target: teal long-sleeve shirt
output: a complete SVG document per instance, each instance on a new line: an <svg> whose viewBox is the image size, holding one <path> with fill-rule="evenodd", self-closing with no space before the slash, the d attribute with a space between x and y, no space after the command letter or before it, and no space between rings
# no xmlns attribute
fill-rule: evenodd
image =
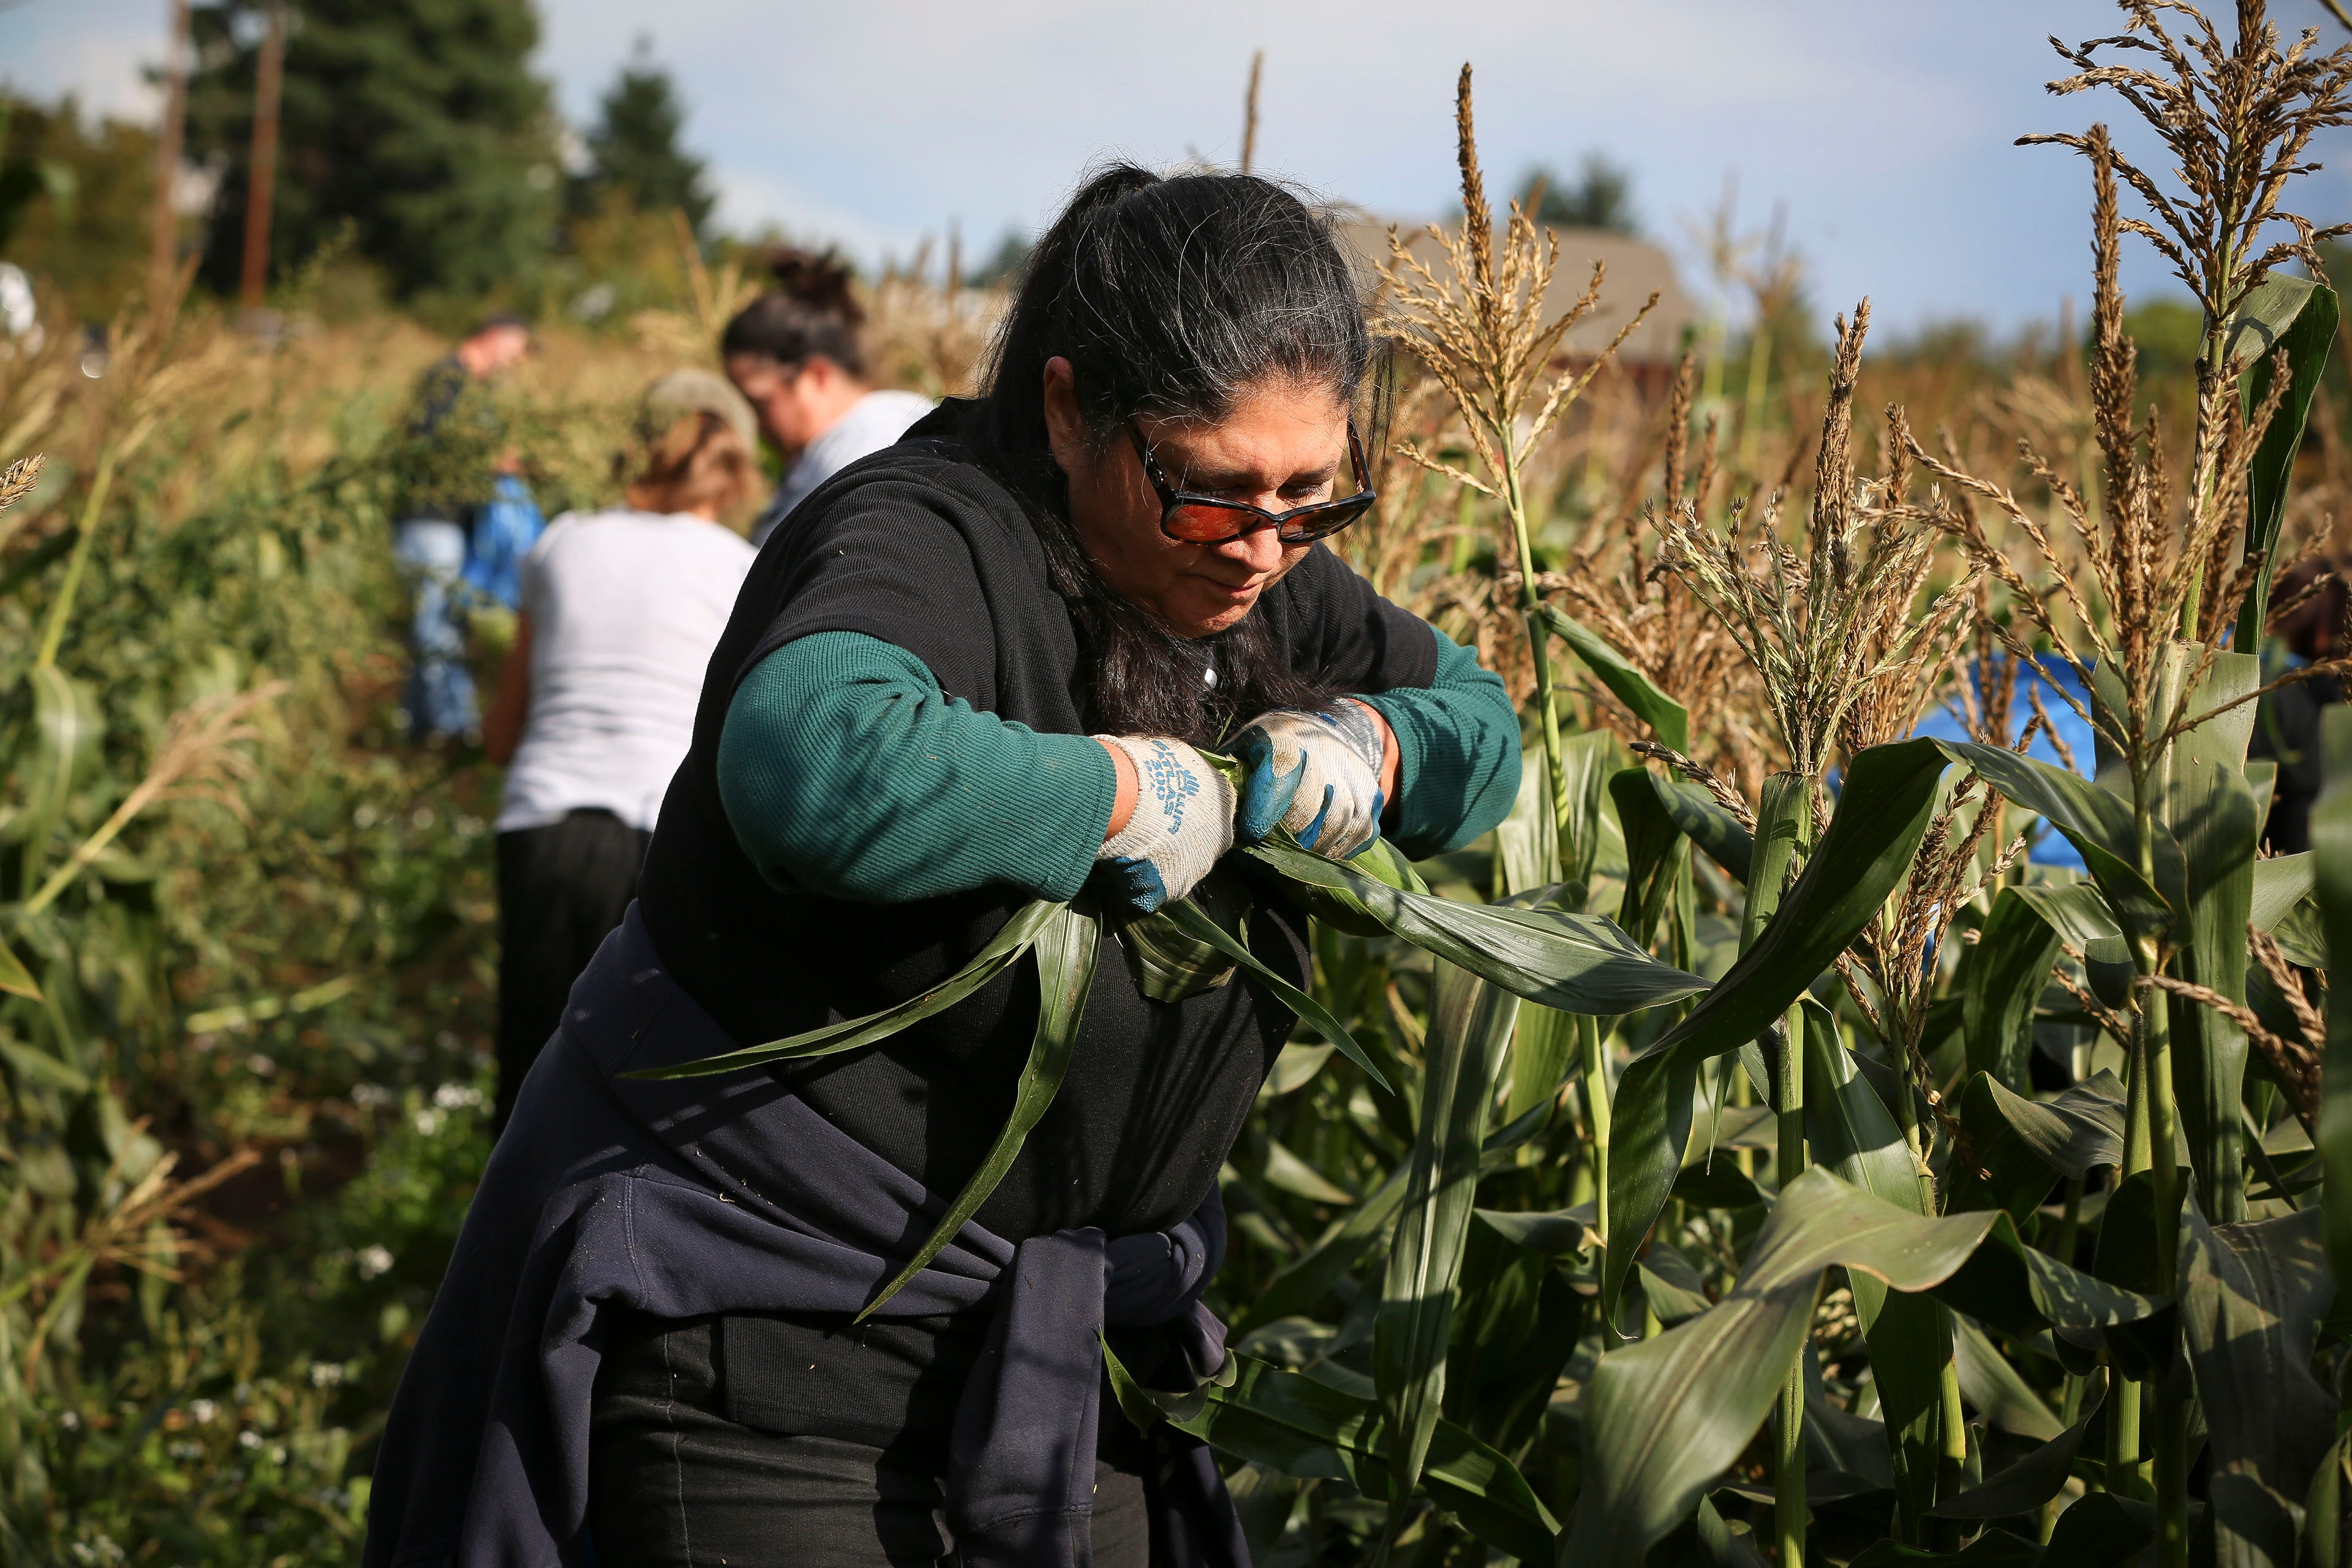
<svg viewBox="0 0 2352 1568"><path fill-rule="evenodd" d="M803 637L768 654L740 684L729 706L717 758L719 795L737 841L771 885L866 902L902 903L1007 883L1057 900L1076 895L1090 872L1114 808L1118 776L1106 751L1087 736L1038 732L947 696L922 660L885 640L839 630ZM1411 856L1432 854L1469 842L1506 816L1517 793L1520 754L1517 720L1500 680L1433 627L1438 648L1433 684L1364 696L1391 723L1400 752L1400 784L1390 837Z"/></svg>

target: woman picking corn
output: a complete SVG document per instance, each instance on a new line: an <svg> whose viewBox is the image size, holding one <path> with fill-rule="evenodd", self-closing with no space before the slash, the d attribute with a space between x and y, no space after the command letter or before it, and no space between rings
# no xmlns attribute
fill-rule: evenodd
<svg viewBox="0 0 2352 1568"><path fill-rule="evenodd" d="M1092 178L1039 244L995 345L986 395L950 403L811 494L755 563L708 672L690 752L664 801L636 906L582 977L496 1151L391 1415L373 1482L369 1563L839 1564L1247 1564L1234 1511L1208 1451L1163 1426L1143 1436L1104 1403L1103 1335L1140 1381L1179 1388L1223 1362L1222 1331L1200 1300L1224 1251L1216 1176L1295 1016L1246 978L1159 1001L1107 944L1059 1096L971 1222L871 1320L851 1321L914 1252L1005 1123L1037 1019L1027 960L961 1004L868 1048L772 1070L659 1082L624 1078L887 1008L953 975L1031 899L1093 900L1118 927L1192 893L1234 847L1286 827L1307 847L1345 858L1383 833L1412 856L1462 845L1500 819L1517 788L1519 730L1502 685L1434 628L1378 596L1322 544L1375 503L1354 414L1377 356L1353 279L1324 222L1285 188L1246 175L1158 176L1120 166ZM1262 889L1246 930L1259 960L1303 987L1310 963L1304 914ZM1244 763L1237 789L1202 752Z"/></svg>

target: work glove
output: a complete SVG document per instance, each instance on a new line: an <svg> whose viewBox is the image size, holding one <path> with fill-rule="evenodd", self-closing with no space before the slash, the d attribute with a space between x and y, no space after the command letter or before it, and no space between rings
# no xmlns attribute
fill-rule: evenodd
<svg viewBox="0 0 2352 1568"><path fill-rule="evenodd" d="M1110 899L1131 913L1147 914L1188 895L1234 844L1234 792L1226 778L1190 744L1169 737L1095 736L1095 740L1126 753L1134 768L1139 790L1129 823L1103 845L1097 858L1097 879Z"/></svg>
<svg viewBox="0 0 2352 1568"><path fill-rule="evenodd" d="M1368 707L1351 700L1339 700L1328 709L1312 711L1279 710L1265 714L1244 728L1236 738L1234 752L1245 770L1236 826L1237 836L1245 842L1260 842L1278 826L1288 828L1301 847L1333 858L1347 858L1377 838L1384 802L1379 781L1385 745L1378 723Z"/></svg>

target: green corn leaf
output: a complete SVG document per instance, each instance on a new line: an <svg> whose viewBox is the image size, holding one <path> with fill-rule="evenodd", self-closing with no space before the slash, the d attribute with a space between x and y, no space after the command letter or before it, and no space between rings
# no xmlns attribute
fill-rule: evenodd
<svg viewBox="0 0 2352 1568"><path fill-rule="evenodd" d="M1822 1270L1833 1263L1865 1271L1899 1289L1919 1291L1943 1280L1966 1259L1986 1235L1985 1219L1936 1220L1905 1212L1815 1167L1785 1186L1731 1292L1715 1308L1672 1331L1603 1355L1588 1386L1582 1407L1582 1483L1562 1559L1563 1568L1636 1568L1654 1543L1687 1517L1706 1488L1738 1457L1774 1404L1805 1336Z"/></svg>
<svg viewBox="0 0 2352 1568"><path fill-rule="evenodd" d="M1662 963L1636 946L1609 920L1559 911L1468 904L1387 886L1349 862L1336 862L1290 847L1270 843L1251 847L1246 855L1298 883L1324 889L1372 920L1390 933L1530 1001L1568 1012L1612 1017L1705 991L1706 981Z"/></svg>
<svg viewBox="0 0 2352 1568"><path fill-rule="evenodd" d="M2029 1088L2028 1066L2033 1044L2033 1006L2060 954L2062 936L2033 903L2019 896L2015 889L2003 889L1996 897L1969 964L1964 993L1962 1028L1969 1070L1990 1075L2019 1092Z"/></svg>
<svg viewBox="0 0 2352 1568"><path fill-rule="evenodd" d="M1958 1382L1965 1402L1978 1412L1986 1424L1997 1429L2038 1441L2051 1441L2063 1432L2062 1425L2044 1400L2023 1379L1982 1330L1962 1316L1950 1319Z"/></svg>
<svg viewBox="0 0 2352 1568"><path fill-rule="evenodd" d="M1235 1458L1263 1465L1296 1479L1320 1478L1348 1482L1376 1502L1389 1500L1389 1440L1377 1405L1322 1375L1289 1372L1244 1354L1230 1355L1226 1373L1187 1396L1141 1388L1106 1344L1106 1366L1120 1409L1140 1427L1164 1421ZM1420 1489L1487 1545L1532 1563L1549 1562L1559 1527L1509 1459L1455 1424L1440 1419L1429 1440Z"/></svg>
<svg viewBox="0 0 2352 1568"><path fill-rule="evenodd" d="M1285 1530L1306 1484L1263 1464L1248 1460L1226 1477L1226 1485L1241 1523L1249 1563L1267 1563Z"/></svg>
<svg viewBox="0 0 2352 1568"><path fill-rule="evenodd" d="M1940 1369L1949 1357L1951 1325L1940 1305L1923 1296L1893 1293L1870 1274L1856 1272L1848 1280L1867 1343L1880 1402L1886 1461L1900 1513L1911 1533L1934 1500L1941 1404ZM1923 1215L1930 1212L1917 1169L1895 1117L1875 1089L1856 1070L1851 1054L1839 1039L1827 1008L1806 997L1805 1125L1811 1159L1841 1178L1901 1209Z"/></svg>
<svg viewBox="0 0 2352 1568"><path fill-rule="evenodd" d="M2249 922L2262 931L2273 931L2289 914L2313 895L2315 867L2311 851L2253 861Z"/></svg>
<svg viewBox="0 0 2352 1568"><path fill-rule="evenodd" d="M1240 1313L1234 1327L1240 1331L1308 1311L1354 1268L1360 1260L1388 1233L1403 1201L1412 1162L1401 1161L1360 1205L1299 1259L1282 1271Z"/></svg>
<svg viewBox="0 0 2352 1568"><path fill-rule="evenodd" d="M1495 829L1497 891L1506 895L1548 885L1564 874L1558 848L1558 816L1545 799L1548 783L1547 768L1539 748L1523 751L1519 786L1511 812ZM1564 791L1574 796L1574 787L1564 784ZM1589 757L1591 747L1582 748Z"/></svg>
<svg viewBox="0 0 2352 1568"><path fill-rule="evenodd" d="M2352 1479L2352 1430L2341 1436L2325 1456L2304 1503L2306 1524L2305 1549L2311 1568L2342 1568L2352 1560L2352 1542L2347 1539L2344 1504Z"/></svg>
<svg viewBox="0 0 2352 1568"><path fill-rule="evenodd" d="M1661 805L1676 827L1711 858L1735 882L1747 883L1754 849L1753 835L1734 815L1702 786L1686 780L1669 780L1652 773L1651 778Z"/></svg>
<svg viewBox="0 0 2352 1568"><path fill-rule="evenodd" d="M2058 1179L2081 1177L2098 1165L2120 1167L2125 1129L2125 1090L2111 1072L2103 1069L2087 1081L2073 1086L2049 1101L2035 1101L2015 1093L1986 1073L1974 1074L1963 1092L1960 1111L1973 1169L1955 1169L1951 1203L1955 1208L2000 1206L2020 1224L2042 1203Z"/></svg>
<svg viewBox="0 0 2352 1568"><path fill-rule="evenodd" d="M1039 900L1022 907L963 969L919 995L872 1015L824 1026L801 1035L667 1068L637 1070L621 1075L630 1079L671 1079L725 1073L782 1060L809 1059L854 1049L887 1037L956 1004L1001 974L1068 912L1068 905Z"/></svg>
<svg viewBox="0 0 2352 1568"><path fill-rule="evenodd" d="M1650 728L1660 742L1678 752L1688 752L1689 724L1687 709L1665 694L1604 638L1556 606L1546 604L1540 611L1545 626L1575 651L1611 692Z"/></svg>
<svg viewBox="0 0 2352 1568"><path fill-rule="evenodd" d="M1589 889L1603 863L1622 858L1622 832L1604 808L1607 779L1622 765L1622 750L1615 737L1603 730L1565 738L1561 742L1562 803L1558 824L1559 876L1571 885ZM1512 893L1549 880L1548 875L1533 883L1516 884L1505 889ZM1532 771L1539 781L1544 773L1538 754ZM1570 907L1584 909L1581 898Z"/></svg>
<svg viewBox="0 0 2352 1568"><path fill-rule="evenodd" d="M1475 1209L1477 1218L1514 1245L1549 1257L1567 1258L1581 1254L1593 1244L1593 1205L1588 1203L1564 1211L1526 1212Z"/></svg>
<svg viewBox="0 0 2352 1568"><path fill-rule="evenodd" d="M2335 1435L2336 1399L2311 1373L2321 1321L2336 1294L2336 1281L2324 1252L2320 1213L2307 1210L2261 1222L2210 1226L2192 1195L2186 1211L2179 1316L2208 1433L2215 1568L2294 1568L2303 1521L2297 1516Z"/></svg>
<svg viewBox="0 0 2352 1568"><path fill-rule="evenodd" d="M1262 1098L1277 1098L1294 1092L1314 1080L1336 1048L1328 1043L1318 1045L1294 1040L1285 1046L1261 1090Z"/></svg>
<svg viewBox="0 0 2352 1568"><path fill-rule="evenodd" d="M1578 1046L1574 1016L1529 1004L1521 1007L1508 1062L1508 1086L1502 1116L1507 1125L1542 1108L1549 1109L1576 1063Z"/></svg>
<svg viewBox="0 0 2352 1568"><path fill-rule="evenodd" d="M2160 802L2162 819L2182 851L2187 902L2174 934L2179 946L2171 972L2242 1005L2246 1001L2247 936L2261 811L2242 771L2256 710L2244 702L2200 724L2173 742ZM2225 1014L2184 997L2168 997L2179 1122L2200 1188L2215 1218L2229 1221L2245 1216L2243 1131L2240 1108L2249 1045L2243 1029ZM2193 713L2252 694L2262 681L2258 661L2252 654L2216 654L2189 700Z"/></svg>
<svg viewBox="0 0 2352 1568"><path fill-rule="evenodd" d="M1221 952L1267 987L1285 1005L1299 1015L1384 1092L1395 1092L1389 1080L1335 1016L1309 994L1283 978L1253 954L1245 944L1186 900L1166 907L1163 911L1176 929Z"/></svg>
<svg viewBox="0 0 2352 1568"><path fill-rule="evenodd" d="M877 1311L938 1254L989 1197L1018 1155L1029 1133L1054 1100L1071 1059L1099 953L1102 931L1099 919L1075 911L1066 905L1056 905L1034 940L1040 994L1038 1017L1029 1056L1020 1079L1012 1114L982 1163L922 1247L860 1313L858 1321Z"/></svg>
<svg viewBox="0 0 2352 1568"><path fill-rule="evenodd" d="M1841 1180L1916 1215L1927 1213L1919 1173L1896 1121L1879 1094L1856 1069L1852 1054L1838 1037L1829 1009L1810 996L1802 1002L1806 1018L1805 1109L1807 1138L1813 1162L1830 1168ZM1861 1315L1867 1329L1870 1315L1865 1310Z"/></svg>
<svg viewBox="0 0 2352 1568"><path fill-rule="evenodd" d="M2316 895L2301 900L2268 931L2290 963L2310 968L2329 968L2327 938ZM2258 968L2252 974L2261 974Z"/></svg>
<svg viewBox="0 0 2352 1568"><path fill-rule="evenodd" d="M1518 1005L1517 998L1449 963L1436 966L1431 1024L1426 1042L1418 1132L1375 1321L1373 1356L1375 1381L1392 1437L1390 1449L1391 1538L1422 1470L1443 1397L1454 1293L1472 1215L1488 1110Z"/></svg>
<svg viewBox="0 0 2352 1568"><path fill-rule="evenodd" d="M1770 1201L1751 1177L1727 1160L1708 1160L1685 1165L1677 1176L1671 1195L1696 1207L1733 1211L1761 1207Z"/></svg>
<svg viewBox="0 0 2352 1568"><path fill-rule="evenodd" d="M0 1037L0 1058L16 1074L63 1090L70 1094L88 1095L93 1087L89 1075L45 1051Z"/></svg>
<svg viewBox="0 0 2352 1568"><path fill-rule="evenodd" d="M41 883L48 839L97 764L104 726L103 713L93 689L49 665L37 665L26 676L31 687L33 717L29 753L17 759L22 800L13 835L22 846L20 873L22 892L28 896Z"/></svg>
<svg viewBox="0 0 2352 1568"><path fill-rule="evenodd" d="M2102 943L2122 944L2123 930L2104 893L2093 882L2029 883L2002 889L2031 905L2060 937L2087 951Z"/></svg>
<svg viewBox="0 0 2352 1568"><path fill-rule="evenodd" d="M1764 781L1750 867L1741 914L1741 939L1743 950L1756 941L1790 890L1790 875L1813 837L1812 788L1809 781L1793 773L1778 773ZM1759 1091L1769 1094L1769 1087L1759 1084Z"/></svg>
<svg viewBox="0 0 2352 1568"><path fill-rule="evenodd" d="M1990 1520L2033 1512L2058 1495L2070 1479L2074 1459L2105 1397L2107 1384L2106 1369L2096 1368L2084 1392L2081 1419L2019 1460L1932 1510L1929 1517L1962 1520Z"/></svg>
<svg viewBox="0 0 2352 1568"><path fill-rule="evenodd" d="M2116 1321L2150 1316L2162 1303L2091 1280L2051 1258L2041 1273L2004 1214L1987 1213L1931 1218L1893 1205L1816 1166L1784 1187L1732 1290L1716 1308L1669 1331L1603 1356L1588 1384L1581 1413L1582 1488L1561 1560L1562 1568L1636 1568L1651 1546L1688 1516L1703 1491L1741 1453L1770 1409L1804 1339L1823 1269L1834 1265L1874 1277L1895 1291L1977 1298L1993 1290L2011 1293L2006 1316L2042 1327L2054 1321Z"/></svg>
<svg viewBox="0 0 2352 1568"><path fill-rule="evenodd" d="M1353 1205L1357 1197L1336 1184L1278 1140L1268 1139L1265 1179L1267 1185L1315 1203L1336 1206Z"/></svg>
<svg viewBox="0 0 2352 1568"><path fill-rule="evenodd" d="M2310 280L2290 273L2277 271L2248 293L2224 327L2224 350L2230 375L2247 374L2272 358L2289 340L2294 323L2315 295L2326 290Z"/></svg>
<svg viewBox="0 0 2352 1568"><path fill-rule="evenodd" d="M2331 971L2340 967L2352 974L2352 708L2334 704L2324 710L2322 727L2325 784L2309 818L2315 888ZM2327 1257L2337 1279L2352 1280L2352 984L2337 984L2329 993L2317 1144L2323 1172L2322 1204Z"/></svg>
<svg viewBox="0 0 2352 1568"><path fill-rule="evenodd" d="M1605 1310L1612 1310L1636 1252L1671 1189L1689 1138L1693 1095L1702 1063L1762 1036L1831 963L1900 883L1932 816L1947 759L1935 741L1922 740L1868 749L1854 759L1832 819L1802 874L1757 939L1691 1014L1631 1064L1619 1082L1614 1102L1609 1176L1612 1222L1602 1299Z"/></svg>
<svg viewBox="0 0 2352 1568"><path fill-rule="evenodd" d="M41 1000L41 991L32 973L5 942L0 942L0 993L14 994L37 1002Z"/></svg>
<svg viewBox="0 0 2352 1568"><path fill-rule="evenodd" d="M2049 1328L2088 1329L2142 1323L2168 1305L2168 1297L2127 1289L2079 1271L2043 1252L2025 1245L2006 1213L1999 1210L1948 1217L1990 1221L1985 1242L1952 1276L1934 1289L1937 1300L2015 1338L2025 1339Z"/></svg>
<svg viewBox="0 0 2352 1568"><path fill-rule="evenodd" d="M1708 1310L1713 1304L1706 1292L1703 1279L1690 1262L1672 1247L1655 1245L1637 1261L1636 1279L1645 1296L1650 1311L1664 1324L1673 1326Z"/></svg>
<svg viewBox="0 0 2352 1568"><path fill-rule="evenodd" d="M1119 926L1115 932L1141 994L1150 1000L1173 1003L1228 984L1236 965L1223 949L1190 932L1175 911L1181 908L1207 919L1244 943L1253 900L1244 880L1220 868L1205 879L1179 905L1165 907Z"/></svg>
<svg viewBox="0 0 2352 1568"><path fill-rule="evenodd" d="M1624 769L1611 777L1607 784L1625 839L1629 870L1617 921L1637 945L1646 948L1654 941L1658 923L1666 911L1688 851L1681 829L1662 801L1657 779L1645 766Z"/></svg>
<svg viewBox="0 0 2352 1568"><path fill-rule="evenodd" d="M1547 768L1539 747L1524 751L1520 788L1511 814L1496 828L1496 890L1507 895L1564 882L1561 903L1580 913L1585 910L1593 880L1602 863L1622 858L1615 822L1604 809L1606 779L1624 764L1616 737L1601 730L1564 738L1560 746L1561 801L1557 814L1546 805Z"/></svg>
<svg viewBox="0 0 2352 1568"><path fill-rule="evenodd" d="M2076 847L2112 908L2135 930L2159 933L2168 931L2186 904L2185 870L2179 845L2161 828L2153 835L2157 873L2153 882L2137 870L2132 811L2128 800L2065 769L1995 746L1974 742L1938 742L1950 759L1974 768L1987 784L2014 803L2039 814Z"/></svg>
<svg viewBox="0 0 2352 1568"><path fill-rule="evenodd" d="M2250 413L2266 398L2274 372L2273 355L2283 348L2288 357L2288 388L2247 472L2249 509L2244 548L2247 553L2275 551L2296 455L2301 447L2308 414L2337 330L2339 305L2334 290L2286 273L2276 273L2258 286L2232 322L2229 342L2231 366L2243 370L2242 405ZM2263 631L2275 559L2266 561L2245 595L2233 633L2233 647L2249 653L2258 648Z"/></svg>

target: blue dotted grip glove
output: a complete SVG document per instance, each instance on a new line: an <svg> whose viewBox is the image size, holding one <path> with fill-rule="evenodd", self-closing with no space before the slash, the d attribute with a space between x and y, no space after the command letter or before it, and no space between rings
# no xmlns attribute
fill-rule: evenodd
<svg viewBox="0 0 2352 1568"><path fill-rule="evenodd" d="M1254 843L1265 839L1277 826L1287 827L1302 847L1335 859L1349 857L1376 839L1384 803L1379 782L1384 747L1377 721L1363 704L1343 700L1322 711L1271 711L1250 723L1236 738L1234 753L1245 770L1235 830L1242 840Z"/></svg>
<svg viewBox="0 0 2352 1568"><path fill-rule="evenodd" d="M1096 884L1109 900L1131 913L1147 914L1190 893L1234 843L1234 793L1227 779L1190 745L1171 738L1100 735L1093 738L1125 753L1133 765L1139 788L1129 823L1104 844L1097 858Z"/></svg>

